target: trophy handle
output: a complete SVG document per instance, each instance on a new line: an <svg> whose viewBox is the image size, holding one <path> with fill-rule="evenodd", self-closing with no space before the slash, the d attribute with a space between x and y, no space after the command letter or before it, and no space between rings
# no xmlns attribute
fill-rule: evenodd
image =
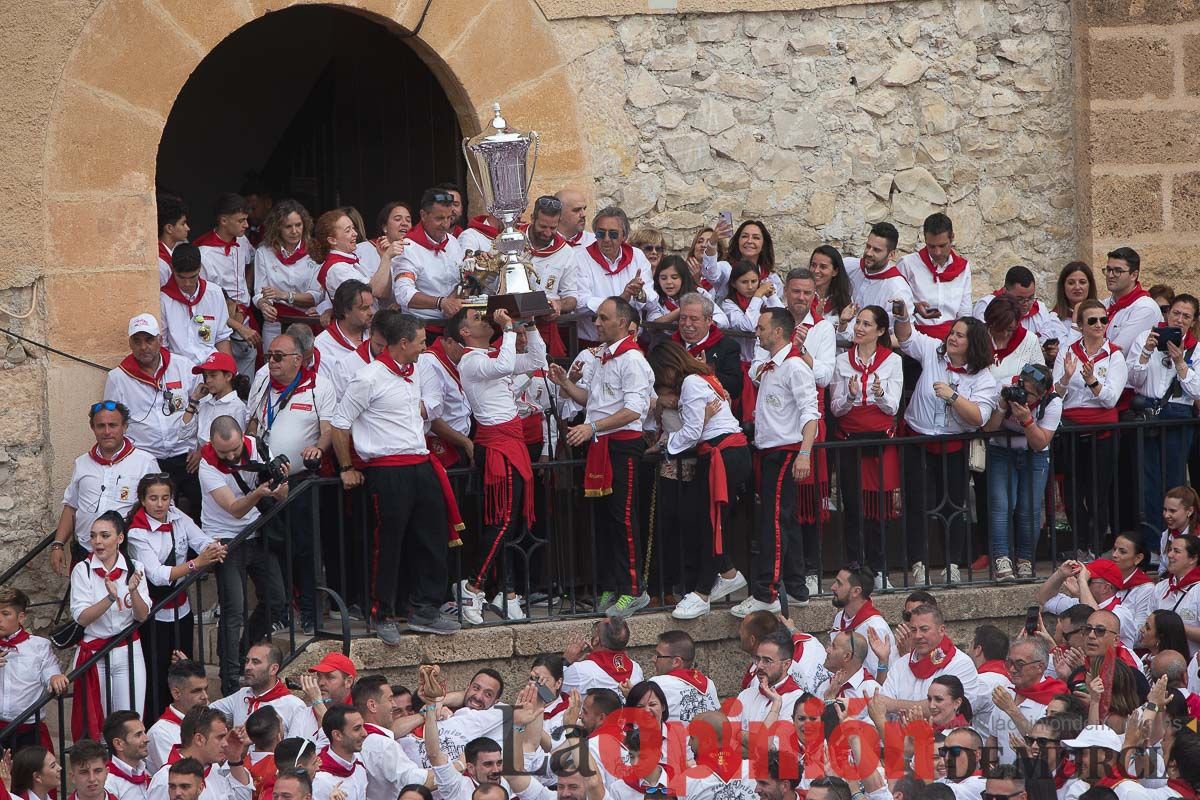
<svg viewBox="0 0 1200 800"><path fill-rule="evenodd" d="M540 146L540 135L535 131L529 131L529 135L533 143L533 157L532 162L528 170L526 186L525 189L527 198L532 188L533 179L536 172L536 168Z"/></svg>
<svg viewBox="0 0 1200 800"><path fill-rule="evenodd" d="M472 154L469 150L468 145L470 138L464 136L461 146L465 162L469 173L476 187L482 196L486 194L479 179L474 170Z"/></svg>

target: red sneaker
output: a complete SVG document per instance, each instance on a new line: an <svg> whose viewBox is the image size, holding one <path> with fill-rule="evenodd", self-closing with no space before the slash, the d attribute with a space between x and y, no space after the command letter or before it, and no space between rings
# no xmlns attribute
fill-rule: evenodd
<svg viewBox="0 0 1200 800"><path fill-rule="evenodd" d="M970 564L970 569L974 572L987 572L989 565L989 557L986 555L982 555Z"/></svg>

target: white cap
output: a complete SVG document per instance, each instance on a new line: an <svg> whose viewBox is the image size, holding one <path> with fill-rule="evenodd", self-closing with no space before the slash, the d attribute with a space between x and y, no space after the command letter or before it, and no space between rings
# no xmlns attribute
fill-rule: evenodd
<svg viewBox="0 0 1200 800"><path fill-rule="evenodd" d="M1089 725L1082 730L1077 738L1063 741L1060 743L1068 748L1081 749L1095 747L1120 752L1122 748L1122 741L1119 735L1111 728L1106 725Z"/></svg>
<svg viewBox="0 0 1200 800"><path fill-rule="evenodd" d="M151 314L143 313L135 316L130 319L128 326L128 336L132 336L137 333L146 333L152 336L160 336L160 329L157 319Z"/></svg>

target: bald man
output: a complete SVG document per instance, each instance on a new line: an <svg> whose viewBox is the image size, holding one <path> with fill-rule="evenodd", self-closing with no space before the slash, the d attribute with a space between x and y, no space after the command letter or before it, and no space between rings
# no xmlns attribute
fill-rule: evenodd
<svg viewBox="0 0 1200 800"><path fill-rule="evenodd" d="M563 205L558 231L578 253L595 241L595 235L586 229L587 225L587 200L583 193L577 189L568 187L561 190L555 195Z"/></svg>
<svg viewBox="0 0 1200 800"><path fill-rule="evenodd" d="M880 688L874 677L864 666L869 650L866 638L861 634L850 631L842 631L835 635L827 651L824 666L832 676L820 684L816 693L822 700L829 701L840 699L870 699ZM848 703L848 709L853 717L864 720L868 720L867 703L863 702L860 709L856 703Z"/></svg>

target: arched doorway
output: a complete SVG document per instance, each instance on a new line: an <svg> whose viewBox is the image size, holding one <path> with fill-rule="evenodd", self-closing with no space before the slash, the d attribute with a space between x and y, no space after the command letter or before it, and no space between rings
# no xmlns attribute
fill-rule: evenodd
<svg viewBox="0 0 1200 800"><path fill-rule="evenodd" d="M354 205L371 226L376 210L391 199L416 200L425 188L448 179L462 184L464 176L459 120L438 80L398 33L354 11L326 6L305 6L269 13L240 28L218 44L192 72L167 117L157 155L157 186L183 196L191 205L194 234L211 227L210 203L222 192L239 190L252 175L279 196L296 197L316 215L336 205Z"/></svg>

